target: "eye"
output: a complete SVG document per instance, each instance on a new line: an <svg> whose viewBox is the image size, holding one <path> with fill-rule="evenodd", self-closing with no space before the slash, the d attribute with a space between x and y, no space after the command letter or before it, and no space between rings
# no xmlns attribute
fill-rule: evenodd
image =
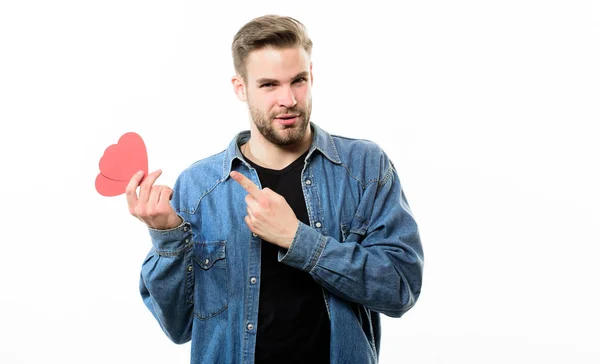
<svg viewBox="0 0 600 364"><path fill-rule="evenodd" d="M296 83L300 81L305 82L308 80L304 77L302 77L297 79L293 82Z"/></svg>
<svg viewBox="0 0 600 364"><path fill-rule="evenodd" d="M271 83L265 83L261 85L260 88L267 87L271 87L274 85Z"/></svg>

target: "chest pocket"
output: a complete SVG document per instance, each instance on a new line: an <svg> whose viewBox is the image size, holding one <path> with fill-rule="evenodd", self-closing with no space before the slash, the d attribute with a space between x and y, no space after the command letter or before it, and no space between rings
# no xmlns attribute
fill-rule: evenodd
<svg viewBox="0 0 600 364"><path fill-rule="evenodd" d="M222 312L227 308L228 292L228 273L226 255L226 241L213 241L209 242L195 243L193 252L195 285L194 290L194 312L196 316L202 320L207 320L217 315Z"/></svg>
<svg viewBox="0 0 600 364"><path fill-rule="evenodd" d="M341 224L342 242L350 242L361 243L365 237L367 232L368 225L368 221L367 221L358 215L354 215L351 221Z"/></svg>

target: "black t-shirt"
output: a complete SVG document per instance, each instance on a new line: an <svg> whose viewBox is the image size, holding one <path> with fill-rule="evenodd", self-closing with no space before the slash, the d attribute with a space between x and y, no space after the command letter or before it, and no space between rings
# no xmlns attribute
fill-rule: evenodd
<svg viewBox="0 0 600 364"><path fill-rule="evenodd" d="M321 286L307 273L277 261L279 246L262 240L261 257L261 274L255 360L257 364L283 363L290 364L295 363L312 364L329 363L330 331L330 323ZM299 220L308 225L310 225L301 183L301 174L307 152L283 170L273 170L261 167L247 159L250 164L256 169L263 188L267 187L284 197Z"/></svg>

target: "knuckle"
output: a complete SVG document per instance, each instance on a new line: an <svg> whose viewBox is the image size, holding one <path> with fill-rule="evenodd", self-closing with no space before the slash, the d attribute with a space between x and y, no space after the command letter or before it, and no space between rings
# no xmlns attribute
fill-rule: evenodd
<svg viewBox="0 0 600 364"><path fill-rule="evenodd" d="M142 217L145 216L145 212L143 207L139 206L134 209L134 215L138 217Z"/></svg>
<svg viewBox="0 0 600 364"><path fill-rule="evenodd" d="M150 217L155 217L157 214L157 210L155 206L150 206L146 208L146 215Z"/></svg>

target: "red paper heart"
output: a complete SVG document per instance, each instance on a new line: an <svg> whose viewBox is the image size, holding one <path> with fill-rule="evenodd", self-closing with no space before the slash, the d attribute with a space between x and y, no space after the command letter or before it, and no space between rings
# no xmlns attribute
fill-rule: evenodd
<svg viewBox="0 0 600 364"><path fill-rule="evenodd" d="M144 175L148 175L148 161L146 147L141 137L137 133L130 132L121 136L117 144L113 144L107 147L99 163L100 171L95 182L96 189L102 196L115 196L125 192L125 188L130 180L137 171L144 170Z"/></svg>
<svg viewBox="0 0 600 364"><path fill-rule="evenodd" d="M109 179L104 176L100 173L97 176L95 183L96 190L103 196L110 197L119 195L124 193L127 185L129 181L118 181Z"/></svg>

